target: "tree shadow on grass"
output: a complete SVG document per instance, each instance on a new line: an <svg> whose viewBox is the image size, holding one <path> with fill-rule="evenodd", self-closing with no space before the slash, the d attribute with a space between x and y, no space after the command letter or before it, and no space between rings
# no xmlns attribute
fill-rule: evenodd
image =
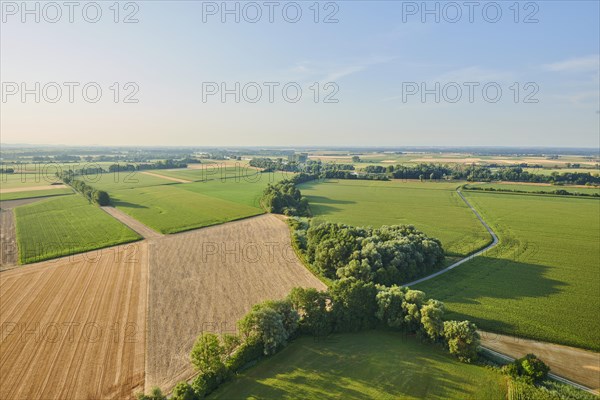
<svg viewBox="0 0 600 400"><path fill-rule="evenodd" d="M138 209L146 209L150 207L145 206L140 204L127 202L123 201L113 201L114 208L115 207L133 208Z"/></svg>

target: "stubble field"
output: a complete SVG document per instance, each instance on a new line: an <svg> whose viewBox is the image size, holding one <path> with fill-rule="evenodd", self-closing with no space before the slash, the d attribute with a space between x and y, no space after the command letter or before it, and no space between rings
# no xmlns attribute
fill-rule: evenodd
<svg viewBox="0 0 600 400"><path fill-rule="evenodd" d="M147 250L145 242L142 242L18 268L0 273L0 323L1 329L0 353L0 399L79 399L130 398L143 389L145 348L145 323L147 291Z"/></svg>
<svg viewBox="0 0 600 400"><path fill-rule="evenodd" d="M146 389L156 385L167 390L180 380L190 378L194 373L189 356L194 341L201 332L230 333L236 331L236 323L254 304L267 299L276 299L285 297L293 287L301 286L325 289L324 285L299 262L290 246L289 230L285 222L272 215L264 215L230 223L166 237L150 244L150 275L148 321L148 355L146 371Z"/></svg>

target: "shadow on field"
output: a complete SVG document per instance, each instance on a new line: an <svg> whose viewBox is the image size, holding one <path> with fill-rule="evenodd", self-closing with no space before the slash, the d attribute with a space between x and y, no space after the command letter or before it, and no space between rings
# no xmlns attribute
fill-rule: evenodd
<svg viewBox="0 0 600 400"><path fill-rule="evenodd" d="M451 298L452 302L468 304L481 304L477 299L486 297L504 299L515 299L545 297L562 292L568 285L563 282L545 277L552 267L536 264L525 263L503 259L481 256L473 261L460 267L455 271L459 273L449 275L427 286L437 286L433 291L437 294L442 289L442 285L447 289L442 297Z"/></svg>
<svg viewBox="0 0 600 400"><path fill-rule="evenodd" d="M139 204L122 201L113 201L113 206L116 207L136 208L137 209L146 209L149 207Z"/></svg>

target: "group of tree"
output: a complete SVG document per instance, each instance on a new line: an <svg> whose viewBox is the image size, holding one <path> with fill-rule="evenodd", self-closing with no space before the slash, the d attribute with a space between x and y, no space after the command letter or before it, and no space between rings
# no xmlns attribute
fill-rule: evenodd
<svg viewBox="0 0 600 400"><path fill-rule="evenodd" d="M353 277L364 281L387 285L403 283L434 271L444 262L444 252L440 241L426 235L410 225L383 226L379 228L365 227L358 227L326 222L321 223L302 219L291 219L290 223L293 229L293 244L304 255L306 260L319 274L330 279Z"/></svg>
<svg viewBox="0 0 600 400"><path fill-rule="evenodd" d="M188 164L184 161L178 161L169 159L167 160L160 160L155 162L147 163L134 163L136 164L126 163L127 164L119 163L113 164L108 167L108 172L115 173L113 172L136 171L145 170L162 169L187 168Z"/></svg>
<svg viewBox="0 0 600 400"><path fill-rule="evenodd" d="M353 164L325 163L320 160L309 160L303 163L285 161L281 158L276 159L266 158L253 158L249 163L250 166L261 168L263 172L272 172L279 171L299 173L303 173L309 175L314 176L314 179L350 179L373 180L389 180L389 178L380 174L368 173L357 173Z"/></svg>
<svg viewBox="0 0 600 400"><path fill-rule="evenodd" d="M458 164L448 165L429 163L422 163L414 165L365 166L364 171L368 173L377 174L397 179L406 179L435 180L448 179L474 181L507 181L541 183L568 184L600 184L600 175L581 172L569 172L559 173L555 171L548 175L529 172L521 166L472 165L468 166Z"/></svg>
<svg viewBox="0 0 600 400"><path fill-rule="evenodd" d="M219 386L240 371L255 363L260 359L275 354L300 335L310 335L322 340L332 333L353 332L368 329L390 329L417 336L426 342L443 346L452 354L464 362L472 362L477 356L479 337L475 325L467 321L443 321L444 304L436 300L427 299L424 292L396 286L387 287L353 278L345 278L336 282L326 291L319 291L313 288L294 288L285 299L257 304L238 322L238 334L217 335L213 333L203 333L197 339L191 352L191 361L199 374L191 383L181 382L176 385L170 397L174 400L194 400L204 398ZM138 396L143 400L161 399L161 391L154 388L151 394Z"/></svg>
<svg viewBox="0 0 600 400"><path fill-rule="evenodd" d="M295 182L292 180L283 180L275 184L268 184L267 188L264 191L261 200L262 206L269 212L293 216L309 216L310 212L307 199L302 196L300 190L295 186Z"/></svg>
<svg viewBox="0 0 600 400"><path fill-rule="evenodd" d="M89 201L95 203L101 206L106 206L110 204L110 198L109 194L105 191L96 189L84 182L84 181L75 179L75 176L72 171L66 171L56 175L65 183L70 186L78 192L82 194Z"/></svg>

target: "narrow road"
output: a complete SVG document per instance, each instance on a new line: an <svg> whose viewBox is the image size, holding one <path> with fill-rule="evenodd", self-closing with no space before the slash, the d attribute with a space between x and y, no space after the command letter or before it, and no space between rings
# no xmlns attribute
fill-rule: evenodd
<svg viewBox="0 0 600 400"><path fill-rule="evenodd" d="M127 214L116 208L111 206L102 206L101 209L130 228L146 239L158 238L164 236L158 232L143 224L137 220Z"/></svg>
<svg viewBox="0 0 600 400"><path fill-rule="evenodd" d="M472 206L463 195L459 189L457 189L457 192L460 197L476 216L483 226L484 226L491 236L493 240L491 244L480 250L443 269L432 274L417 280L407 283L406 283L401 286L412 286L419 283L426 281L443 274L476 257L480 255L489 250L497 245L499 241L497 236L480 215Z"/></svg>

